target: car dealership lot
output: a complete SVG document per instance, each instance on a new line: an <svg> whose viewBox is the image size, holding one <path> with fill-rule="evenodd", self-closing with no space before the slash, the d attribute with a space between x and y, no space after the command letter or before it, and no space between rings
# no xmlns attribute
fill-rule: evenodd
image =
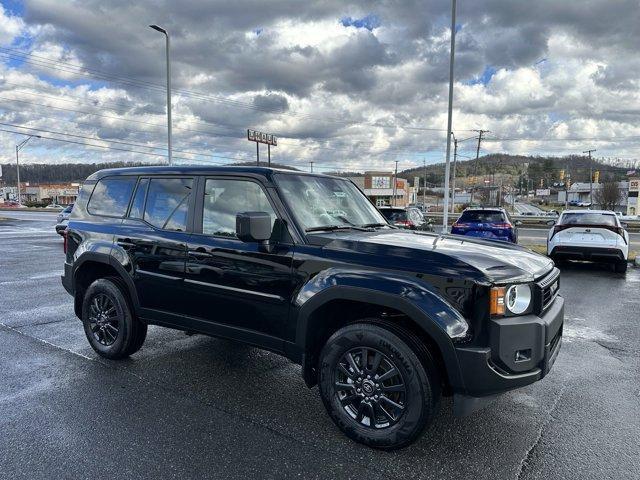
<svg viewBox="0 0 640 480"><path fill-rule="evenodd" d="M563 348L551 373L542 382L504 395L485 410L465 419L452 418L450 401L443 401L443 414L421 440L404 450L388 453L368 449L346 439L326 416L316 389L306 389L298 367L273 354L226 341L153 327L142 350L125 362L110 362L99 358L88 345L72 307L72 301L59 282L63 259L62 241L52 229L56 213L0 212L0 216L13 218L0 223L0 359L0 432L0 478L64 478L152 476L156 478L194 477L343 478L628 478L637 473L637 458L640 441L640 385L640 331L637 318L640 307L640 269L631 268L625 276L615 274L606 266L577 264L562 271L561 292L567 300Z"/></svg>

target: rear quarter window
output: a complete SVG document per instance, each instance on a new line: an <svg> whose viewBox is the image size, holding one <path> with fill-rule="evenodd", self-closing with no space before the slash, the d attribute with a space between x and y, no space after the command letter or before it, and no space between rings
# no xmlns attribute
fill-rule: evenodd
<svg viewBox="0 0 640 480"><path fill-rule="evenodd" d="M93 215L99 215L123 218L125 214L134 188L138 177L123 176L121 177L107 177L99 180L95 186L87 207L87 211Z"/></svg>

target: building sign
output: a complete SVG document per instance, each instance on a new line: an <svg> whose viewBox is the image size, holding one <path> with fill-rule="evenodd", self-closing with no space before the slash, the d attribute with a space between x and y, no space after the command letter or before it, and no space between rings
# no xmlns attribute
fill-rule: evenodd
<svg viewBox="0 0 640 480"><path fill-rule="evenodd" d="M540 196L538 197L545 196L550 196L550 189L536 189L536 196Z"/></svg>
<svg viewBox="0 0 640 480"><path fill-rule="evenodd" d="M371 179L372 184L372 188L381 189L387 189L391 188L391 178L387 176L382 177L380 176L372 176Z"/></svg>
<svg viewBox="0 0 640 480"><path fill-rule="evenodd" d="M640 191L640 179L630 179L629 182L629 191Z"/></svg>
<svg viewBox="0 0 640 480"><path fill-rule="evenodd" d="M247 133L247 139L254 142L268 144L268 145L277 146L277 138L275 135L257 131L248 128Z"/></svg>

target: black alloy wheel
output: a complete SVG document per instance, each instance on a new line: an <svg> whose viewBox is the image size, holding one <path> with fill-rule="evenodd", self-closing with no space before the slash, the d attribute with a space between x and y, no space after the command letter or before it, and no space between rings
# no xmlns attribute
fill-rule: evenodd
<svg viewBox="0 0 640 480"><path fill-rule="evenodd" d="M422 432L433 420L439 403L441 386L440 373L428 349L416 335L391 321L373 318L360 320L339 329L328 339L321 351L319 361L319 388L323 403L334 423L351 439L372 447L389 450L404 447L416 440Z"/></svg>
<svg viewBox="0 0 640 480"><path fill-rule="evenodd" d="M405 382L400 371L388 357L379 351L371 348L363 347L347 351L341 359L335 372L335 388L341 404L347 414L360 424L370 428L380 429L396 424L402 415L405 408L406 396Z"/></svg>
<svg viewBox="0 0 640 480"><path fill-rule="evenodd" d="M145 340L147 332L147 325L143 323L135 316L131 307L124 282L116 277L108 277L95 280L84 293L81 318L86 336L91 346L100 356L111 359L122 359L138 351L142 346Z"/></svg>
<svg viewBox="0 0 640 480"><path fill-rule="evenodd" d="M92 298L89 308L89 321L91 331L96 341L105 346L111 346L117 339L120 329L121 318L116 308L114 301L105 294L101 293Z"/></svg>

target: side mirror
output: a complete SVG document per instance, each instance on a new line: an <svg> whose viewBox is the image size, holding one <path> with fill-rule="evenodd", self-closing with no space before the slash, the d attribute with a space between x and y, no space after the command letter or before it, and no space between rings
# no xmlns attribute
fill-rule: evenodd
<svg viewBox="0 0 640 480"><path fill-rule="evenodd" d="M623 229L627 230L629 226L628 223L624 222L621 222L621 225Z"/></svg>
<svg viewBox="0 0 640 480"><path fill-rule="evenodd" d="M239 239L244 242L264 242L270 239L271 235L271 218L269 214L265 212L245 212L236 214L236 234Z"/></svg>

